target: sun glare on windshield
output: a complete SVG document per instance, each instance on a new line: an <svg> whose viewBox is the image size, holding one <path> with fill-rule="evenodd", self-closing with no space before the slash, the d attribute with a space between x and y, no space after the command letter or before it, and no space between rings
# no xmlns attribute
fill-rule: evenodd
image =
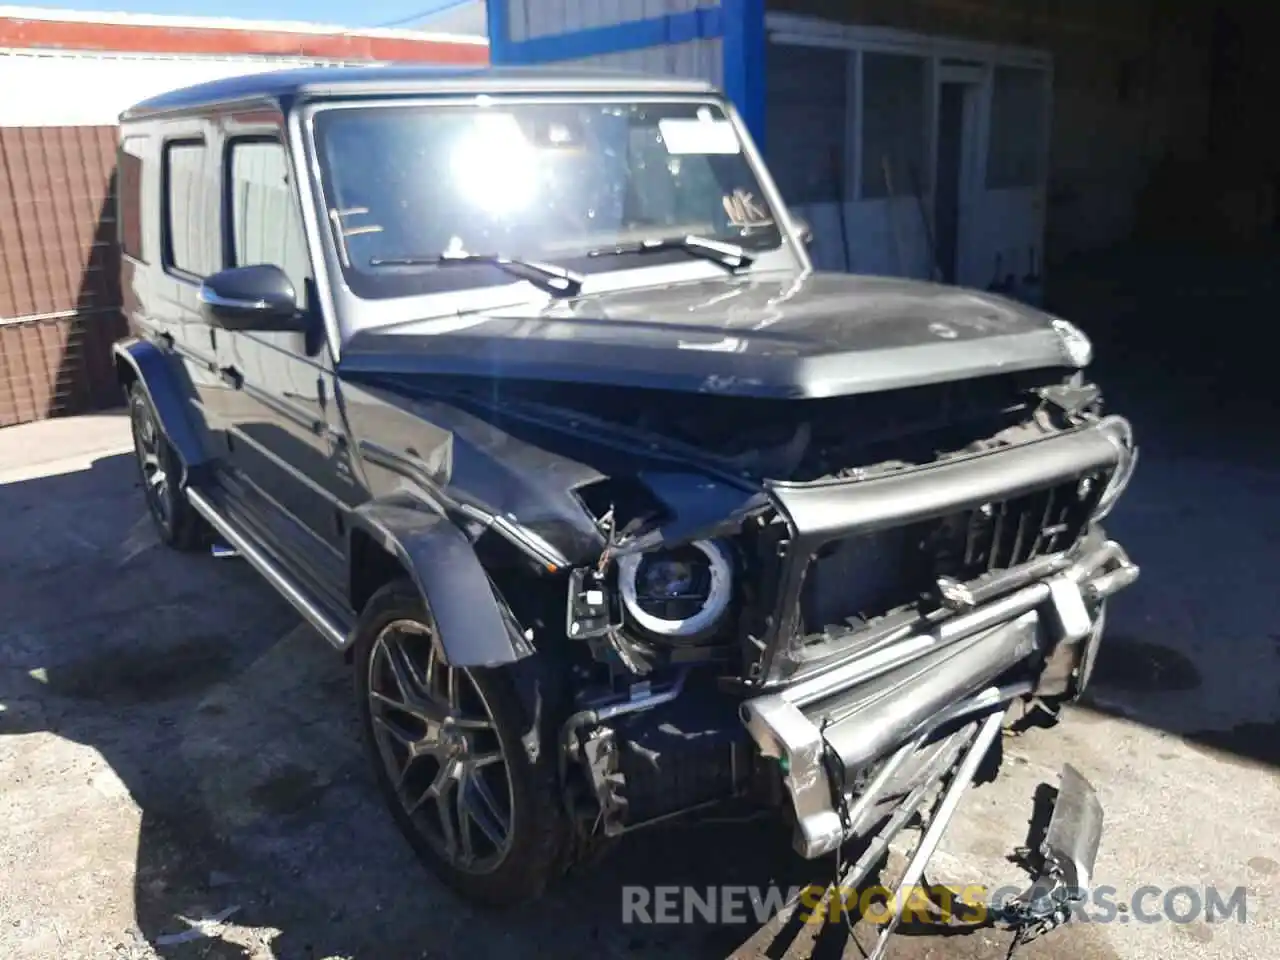
<svg viewBox="0 0 1280 960"><path fill-rule="evenodd" d="M330 219L352 289L360 296L385 297L510 282L510 278L478 265L444 271L424 268L424 259L453 248L516 260L546 262L586 273L690 260L688 237L731 246L751 254L778 247L783 240L735 129L720 105L692 100L625 103L603 101L482 103L446 105L376 105L318 111L314 128ZM588 255L603 248L616 253L607 259Z"/></svg>

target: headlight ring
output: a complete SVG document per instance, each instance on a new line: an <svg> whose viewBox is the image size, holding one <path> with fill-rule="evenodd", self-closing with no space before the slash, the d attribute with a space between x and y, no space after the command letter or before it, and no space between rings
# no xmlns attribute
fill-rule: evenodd
<svg viewBox="0 0 1280 960"><path fill-rule="evenodd" d="M688 641L701 638L719 626L730 608L733 592L733 572L727 548L715 541L701 540L675 547L624 556L618 559L618 589L627 617L646 632L663 639Z"/></svg>

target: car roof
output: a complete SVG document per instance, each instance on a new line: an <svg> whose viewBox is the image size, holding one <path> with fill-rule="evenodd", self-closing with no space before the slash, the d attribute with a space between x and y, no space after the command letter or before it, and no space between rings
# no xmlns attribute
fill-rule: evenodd
<svg viewBox="0 0 1280 960"><path fill-rule="evenodd" d="M125 121L168 113L194 111L236 101L450 93L604 93L655 94L716 92L706 81L601 70L542 67L470 68L390 65L386 64L296 68L241 75L197 84L152 97L125 110L120 119Z"/></svg>

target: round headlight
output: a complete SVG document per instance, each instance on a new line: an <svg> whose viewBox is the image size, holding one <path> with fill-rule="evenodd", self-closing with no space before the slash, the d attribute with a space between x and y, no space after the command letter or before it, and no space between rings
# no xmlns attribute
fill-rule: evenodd
<svg viewBox="0 0 1280 960"><path fill-rule="evenodd" d="M1087 367L1092 360L1093 350L1091 342L1086 334L1076 326L1068 321L1055 317L1052 321L1053 328L1058 335L1069 363L1077 367Z"/></svg>
<svg viewBox="0 0 1280 960"><path fill-rule="evenodd" d="M697 541L690 544L622 557L618 560L619 590L626 614L641 628L660 637L676 639L697 638L717 626L728 611L732 595L732 567L722 546L710 541Z"/></svg>

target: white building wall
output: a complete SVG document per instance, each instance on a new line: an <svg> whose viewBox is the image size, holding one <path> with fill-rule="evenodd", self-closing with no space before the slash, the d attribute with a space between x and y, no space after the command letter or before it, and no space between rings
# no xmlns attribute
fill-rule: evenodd
<svg viewBox="0 0 1280 960"><path fill-rule="evenodd" d="M0 89L7 94L0 97L0 127L92 126L116 124L120 113L137 102L177 88L243 74L326 64L343 65L335 61L286 57L162 55L41 50L0 50ZM38 96L13 95L13 91L36 91Z"/></svg>
<svg viewBox="0 0 1280 960"><path fill-rule="evenodd" d="M574 66L664 75L707 80L719 87L723 85L723 63L722 42L721 38L705 38L684 43L602 55L566 62Z"/></svg>
<svg viewBox="0 0 1280 960"><path fill-rule="evenodd" d="M509 0L509 40L516 41L575 32L592 28L686 12L702 7L714 7L719 5L719 0Z"/></svg>

